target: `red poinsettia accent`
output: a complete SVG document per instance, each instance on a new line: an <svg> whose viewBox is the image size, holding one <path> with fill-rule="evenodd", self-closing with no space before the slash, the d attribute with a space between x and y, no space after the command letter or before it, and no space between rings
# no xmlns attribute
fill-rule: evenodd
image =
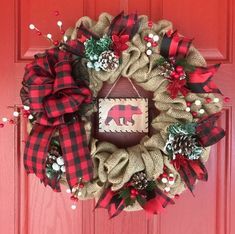
<svg viewBox="0 0 235 234"><path fill-rule="evenodd" d="M127 35L122 35L120 36L116 35L112 35L113 47L114 52L116 56L120 57L122 51L126 51L124 50L128 49L128 45L126 44L129 40L129 36Z"/></svg>
<svg viewBox="0 0 235 234"><path fill-rule="evenodd" d="M181 79L183 80L177 79L171 79L170 77L170 81L167 87L167 89L169 92L172 99L176 98L178 94L179 93L180 93L184 96L186 96L188 94L189 90L185 87L186 83L186 79Z"/></svg>

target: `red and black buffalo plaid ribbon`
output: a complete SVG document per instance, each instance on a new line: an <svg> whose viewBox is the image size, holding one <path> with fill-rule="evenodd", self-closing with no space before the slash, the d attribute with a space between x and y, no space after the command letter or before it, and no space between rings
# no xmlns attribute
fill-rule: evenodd
<svg viewBox="0 0 235 234"><path fill-rule="evenodd" d="M157 187L152 191L148 191L146 194L146 204L145 202L142 206L144 210L150 214L158 214L169 204L175 204L175 202L170 198L161 190Z"/></svg>
<svg viewBox="0 0 235 234"><path fill-rule="evenodd" d="M217 64L207 67L198 67L192 72L188 73L188 79L187 86L192 92L197 93L220 93L221 95L221 92L213 81L212 78L213 76L217 71L220 65L221 64Z"/></svg>
<svg viewBox="0 0 235 234"><path fill-rule="evenodd" d="M196 160L191 160L187 158L182 155L176 155L176 159L171 161L173 162L172 163L177 171L178 171L182 179L191 192L193 192L194 186L197 180L207 181L208 177L208 174L206 169L200 159Z"/></svg>
<svg viewBox="0 0 235 234"><path fill-rule="evenodd" d="M120 14L115 17L112 21L110 25L108 34L111 36L114 35L120 36L125 35L129 36L130 41L137 32L139 28L140 22L137 14L124 15L124 12L121 12Z"/></svg>
<svg viewBox="0 0 235 234"><path fill-rule="evenodd" d="M189 39L178 35L177 31L176 31L172 33L166 33L163 37L160 47L160 53L163 57L168 58L182 58L186 57L187 54L189 49L192 42L192 39Z"/></svg>
<svg viewBox="0 0 235 234"><path fill-rule="evenodd" d="M225 131L221 127L215 126L216 121L219 119L220 115L220 113L216 113L209 116L207 116L201 119L197 122L196 131L197 137L199 142L203 147L207 147L212 145L216 143L220 140L225 136Z"/></svg>
<svg viewBox="0 0 235 234"><path fill-rule="evenodd" d="M108 211L110 218L112 218L116 216L121 213L121 212L125 207L125 203L124 199L120 196L118 192L116 192L112 191L110 187L106 189L99 199L96 205L96 208L104 208L108 209Z"/></svg>
<svg viewBox="0 0 235 234"><path fill-rule="evenodd" d="M58 181L51 181L46 177L45 168L46 158L51 137L57 130L59 133L59 137L66 168L66 176L68 183L71 188L79 182L79 177L89 181L92 177L92 164L89 151L85 129L83 123L78 116L81 105L91 102L91 92L89 88L76 83L71 75L72 70L71 63L69 59L70 55L65 52L61 51L57 48L53 48L40 55L35 56L35 60L26 66L23 82L23 87L21 90L21 97L24 105L29 105L32 113L35 113L36 121L27 140L24 153L24 164L28 173L35 173L45 185L49 184L55 191L60 191L60 189Z"/></svg>

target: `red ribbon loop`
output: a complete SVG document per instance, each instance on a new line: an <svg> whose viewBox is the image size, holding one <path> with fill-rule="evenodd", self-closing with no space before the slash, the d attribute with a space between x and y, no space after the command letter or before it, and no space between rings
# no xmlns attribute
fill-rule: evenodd
<svg viewBox="0 0 235 234"><path fill-rule="evenodd" d="M50 181L45 175L45 163L50 140L56 130L59 130L59 137L66 168L66 178L71 188L76 185L81 177L85 180L92 180L92 164L89 152L85 129L83 124L79 119L77 114L82 104L91 102L91 92L89 88L85 86L77 85L71 74L72 69L68 53L61 51L57 48L48 50L45 54L36 57L34 61L26 66L26 70L23 82L24 86L21 91L21 96L23 104L30 106L30 110L34 113L36 112L36 122L27 140L24 155L24 161L25 167L28 173L34 173L43 181L45 185L49 184L55 190L60 191L59 185L58 181ZM68 123L65 116L71 114L72 121Z"/></svg>

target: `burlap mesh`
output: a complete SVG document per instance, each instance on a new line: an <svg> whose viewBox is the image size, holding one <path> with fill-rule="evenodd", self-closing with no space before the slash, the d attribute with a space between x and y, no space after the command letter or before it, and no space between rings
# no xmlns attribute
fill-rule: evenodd
<svg viewBox="0 0 235 234"><path fill-rule="evenodd" d="M150 137L144 137L138 145L127 148L119 149L113 144L106 142L101 142L96 139L91 139L91 153L94 165L94 181L86 184L82 192L81 199L98 198L102 192L105 186L112 184L112 190L118 190L127 182L128 182L133 174L139 171L145 170L149 179L156 179L163 171L164 164L170 169L175 176L175 183L172 187L169 196L173 196L181 193L185 190L185 186L178 173L164 154L164 147L167 136L167 127L171 124L177 122L189 122L193 121L192 115L185 111L186 107L186 101L192 102L196 100L201 100L203 104L200 106L192 105L192 110L196 111L202 107L208 115L217 112L221 110L221 102L217 103L205 103L203 100L207 97L214 98L213 94L190 94L185 98L179 95L176 99L171 99L166 89L168 81L158 74L160 72L156 66L156 59L160 57L156 48L151 56L146 56L146 44L144 40L144 36L153 31L161 37L165 32L172 28L172 23L166 20L162 20L153 25L152 30L148 26L148 16L139 16L141 22L139 31L128 44L129 48L122 53L122 63L116 71L110 73L103 71L97 72L93 69L89 69L90 81L90 87L96 97L104 82L112 83L120 76L129 77L138 85L146 90L154 92L153 98L156 108L161 112L152 122L152 127L156 129L158 133ZM102 13L97 22L87 17L83 17L77 21L75 28L71 35L72 40L77 38L76 29L81 23L95 33L101 36L107 33L108 28L113 17L106 13ZM206 62L199 52L191 45L187 59L190 64L197 66L206 66ZM209 154L209 147L203 152L202 161L207 161ZM136 203L134 206L126 208L128 210L137 210L142 208ZM157 185L161 188L161 184Z"/></svg>

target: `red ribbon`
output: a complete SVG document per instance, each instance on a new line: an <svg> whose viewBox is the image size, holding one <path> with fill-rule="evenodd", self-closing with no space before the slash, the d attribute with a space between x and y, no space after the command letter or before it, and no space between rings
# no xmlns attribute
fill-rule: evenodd
<svg viewBox="0 0 235 234"><path fill-rule="evenodd" d="M176 155L176 159L171 161L177 171L179 172L181 177L184 181L187 186L191 192L193 191L194 187L194 185L197 179L200 180L207 181L208 177L207 171L205 167L202 162L198 159L199 160L192 160L188 159L182 155Z"/></svg>
<svg viewBox="0 0 235 234"><path fill-rule="evenodd" d="M203 147L207 147L212 145L216 143L222 139L225 135L225 130L218 126L215 126L216 121L218 120L221 114L222 113L216 113L208 116L206 116L204 117L197 122L196 132L199 142Z"/></svg>
<svg viewBox="0 0 235 234"><path fill-rule="evenodd" d="M217 71L220 65L221 64L217 64L207 67L198 67L192 72L188 73L188 77L189 77L187 86L188 86L191 91L195 93L220 93L221 95L221 92L216 85L212 79L213 76Z"/></svg>
<svg viewBox="0 0 235 234"><path fill-rule="evenodd" d="M46 158L51 137L57 129L59 133L60 143L66 167L66 178L71 188L79 182L79 177L88 180L92 179L92 165L84 125L78 116L81 105L91 102L91 90L86 86L77 84L72 77L72 68L70 60L71 55L56 48L45 51L45 54L37 55L34 61L26 66L26 69L23 82L23 87L21 90L21 97L24 105L29 105L31 113L36 113L36 121L26 143L24 155L24 161L25 167L28 173L35 173L45 185L49 184L55 191L60 191L59 182L48 179L45 174Z"/></svg>
<svg viewBox="0 0 235 234"><path fill-rule="evenodd" d="M121 212L125 207L125 203L123 197L122 199L118 193L119 192L112 191L110 187L106 189L98 201L96 205L96 208L103 208L108 209L109 217L112 218L116 216L121 213Z"/></svg>

